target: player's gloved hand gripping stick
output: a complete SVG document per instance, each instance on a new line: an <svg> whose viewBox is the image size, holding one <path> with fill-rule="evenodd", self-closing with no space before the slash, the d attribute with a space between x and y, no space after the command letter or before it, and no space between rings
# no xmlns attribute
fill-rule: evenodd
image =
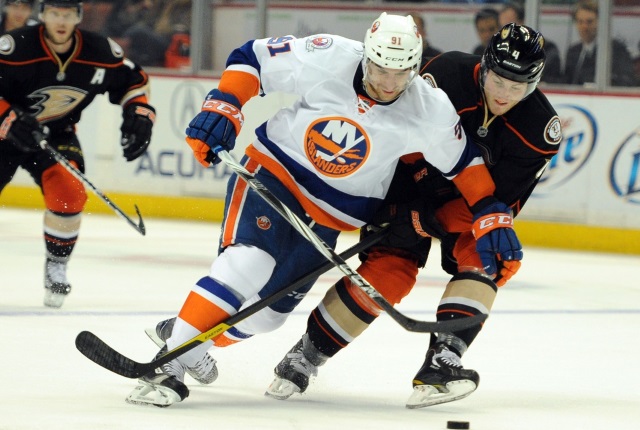
<svg viewBox="0 0 640 430"><path fill-rule="evenodd" d="M475 213L473 218L472 233L476 239L476 248L482 262L484 271L489 275L495 275L494 280L497 286L502 287L520 268L523 255L522 247L513 229L513 218L511 209L505 204L490 196L479 203L483 207Z"/></svg>

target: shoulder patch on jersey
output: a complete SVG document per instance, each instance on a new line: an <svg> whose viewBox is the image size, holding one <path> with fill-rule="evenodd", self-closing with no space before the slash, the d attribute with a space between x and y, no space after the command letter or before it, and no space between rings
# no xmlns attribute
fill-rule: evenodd
<svg viewBox="0 0 640 430"><path fill-rule="evenodd" d="M544 133L544 138L547 143L553 145L559 144L562 140L562 130L561 121L557 115L550 119L545 128Z"/></svg>
<svg viewBox="0 0 640 430"><path fill-rule="evenodd" d="M306 44L306 47L309 52L312 52L317 49L326 49L333 45L333 39L330 37L320 36L316 36L318 37L313 37L308 40Z"/></svg>
<svg viewBox="0 0 640 430"><path fill-rule="evenodd" d="M118 43L111 39L112 38L107 38L112 54L117 58L123 58L124 54L123 50Z"/></svg>
<svg viewBox="0 0 640 430"><path fill-rule="evenodd" d="M15 48L15 42L12 36L10 35L3 35L0 39L0 54L5 55L9 55L14 52Z"/></svg>
<svg viewBox="0 0 640 430"><path fill-rule="evenodd" d="M432 74L428 73L426 73L422 75L422 77L425 81L428 84L432 87L434 88L438 88L436 83L435 79Z"/></svg>

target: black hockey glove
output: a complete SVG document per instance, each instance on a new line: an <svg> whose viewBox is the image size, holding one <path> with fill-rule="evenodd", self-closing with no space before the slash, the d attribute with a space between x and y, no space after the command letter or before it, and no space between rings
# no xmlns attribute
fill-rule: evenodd
<svg viewBox="0 0 640 430"><path fill-rule="evenodd" d="M121 144L123 151L123 155L127 161L132 161L138 158L145 152L149 145L153 127L155 120L155 109L151 106L147 104L134 102L126 105L123 111L123 122L120 129L122 133Z"/></svg>
<svg viewBox="0 0 640 430"><path fill-rule="evenodd" d="M0 117L0 139L4 139L8 140L21 150L25 152L35 152L41 149L40 143L46 136L46 134L36 118L21 110L20 108L12 106Z"/></svg>
<svg viewBox="0 0 640 430"><path fill-rule="evenodd" d="M386 245L401 248L411 248L424 238L431 237L442 238L447 234L437 220L435 216L435 211L429 208L420 200L415 200L406 204L392 204L386 205L375 214L372 224L379 226L389 225L389 232L385 240Z"/></svg>

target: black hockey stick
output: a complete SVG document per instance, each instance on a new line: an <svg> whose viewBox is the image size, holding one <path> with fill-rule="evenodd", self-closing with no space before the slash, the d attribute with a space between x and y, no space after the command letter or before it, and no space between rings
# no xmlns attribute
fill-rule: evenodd
<svg viewBox="0 0 640 430"><path fill-rule="evenodd" d="M87 179L82 172L75 168L65 157L50 146L46 140L42 140L39 145L52 156L76 178L89 188L101 199L119 215L124 219L135 229L142 235L146 235L146 230L138 207L134 204L135 209L139 219L138 223L135 222L130 218L116 205Z"/></svg>
<svg viewBox="0 0 640 430"><path fill-rule="evenodd" d="M326 262L307 274L302 276L285 288L251 305L206 331L148 363L140 363L130 359L116 351L91 332L85 331L78 334L75 341L77 349L85 356L99 365L115 373L128 378L138 378L148 373L203 343L221 334L236 324L290 294L300 287L334 267L334 263ZM382 229L368 236L358 243L349 248L340 254L341 258L348 259L365 250L382 239L386 234L386 230Z"/></svg>
<svg viewBox="0 0 640 430"><path fill-rule="evenodd" d="M274 195L258 180L247 170L233 159L228 152L221 147L213 148L217 156L240 177L283 217L322 254L336 267L373 300L392 318L406 330L414 332L447 332L463 330L479 324L488 318L487 314L480 314L473 317L463 318L444 322L434 321L420 321L408 317L397 310L367 281L347 264L345 260L341 257L306 224Z"/></svg>

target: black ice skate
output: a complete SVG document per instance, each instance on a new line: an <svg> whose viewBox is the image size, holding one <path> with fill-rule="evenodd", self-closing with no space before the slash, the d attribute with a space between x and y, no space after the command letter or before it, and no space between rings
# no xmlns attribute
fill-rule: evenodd
<svg viewBox="0 0 640 430"><path fill-rule="evenodd" d="M152 405L160 407L168 407L175 403L180 402L189 396L189 390L184 382L185 367L176 359L165 364L139 379L140 385L129 394L125 400L127 403L141 405ZM166 346L158 352L157 357L167 352Z"/></svg>
<svg viewBox="0 0 640 430"><path fill-rule="evenodd" d="M459 356L449 349L446 344L440 343L429 349L427 353L425 362L413 380L414 391L407 402L406 407L411 409L424 407L458 400L468 396L479 386L479 376L476 371L463 368Z"/></svg>
<svg viewBox="0 0 640 430"><path fill-rule="evenodd" d="M201 384L205 385L213 383L218 378L218 372L215 359L213 359L209 353L205 353L201 360L197 362L194 366L185 366L186 373ZM165 346L167 340L171 335L175 321L175 318L171 318L159 322L155 328L149 328L145 329L145 332L152 341L161 348Z"/></svg>
<svg viewBox="0 0 640 430"><path fill-rule="evenodd" d="M67 280L66 274L67 262L66 260L55 260L47 257L45 264L45 276L44 281L45 293L43 302L45 306L56 308L60 308L62 305L66 297L71 292L71 286Z"/></svg>
<svg viewBox="0 0 640 430"><path fill-rule="evenodd" d="M270 385L265 393L266 396L272 397L281 400L285 400L295 393L303 393L308 387L311 376L317 376L317 369L327 361L328 357L316 349L311 342L307 334L304 334L296 344L286 355L274 370L276 377Z"/></svg>

